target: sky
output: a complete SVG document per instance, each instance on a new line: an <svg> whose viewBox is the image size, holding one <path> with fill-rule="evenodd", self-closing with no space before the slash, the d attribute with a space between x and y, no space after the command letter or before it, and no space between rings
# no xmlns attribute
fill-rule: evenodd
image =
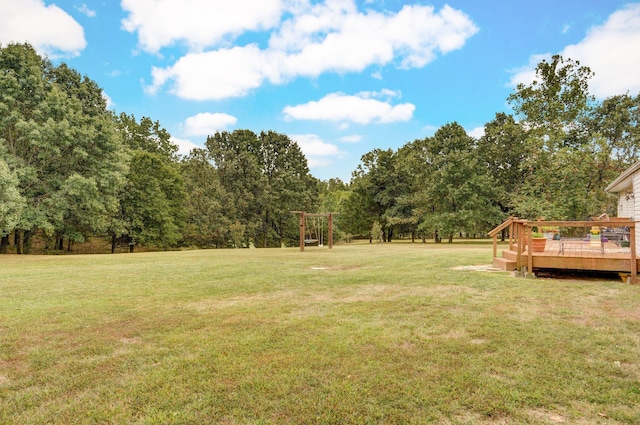
<svg viewBox="0 0 640 425"><path fill-rule="evenodd" d="M473 137L481 137L484 126L499 112L512 112L506 100L516 84L532 82L536 64L554 54L580 61L596 73L590 84L591 93L601 100L617 94L640 93L640 2L609 0L469 0L431 1L353 0L0 0L0 44L28 42L55 64L63 62L97 82L103 90L109 109L159 121L185 155L192 147L203 147L208 134L238 129L273 130L287 135L301 146L313 175L324 180L337 177L348 183L362 155L375 149L397 149L413 140L425 138L447 123L457 122Z"/></svg>

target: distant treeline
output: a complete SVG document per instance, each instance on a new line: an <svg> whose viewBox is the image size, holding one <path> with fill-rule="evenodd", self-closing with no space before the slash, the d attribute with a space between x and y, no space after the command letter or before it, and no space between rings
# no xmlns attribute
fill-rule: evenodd
<svg viewBox="0 0 640 425"><path fill-rule="evenodd" d="M532 218L543 216L549 219L581 219L606 212L615 214L615 200L602 189L638 157L640 109L640 97L624 94L598 102L587 92L591 71L577 62L557 57L538 65L536 83L518 86L509 99L516 117L500 113L485 126L485 135L478 139L469 136L456 122L443 126L431 137L409 142L396 151L376 149L364 155L348 184L336 178L321 182L310 174L307 161L298 144L287 136L273 131L254 132L247 130L217 133L206 138L205 149L194 149L189 155L179 156L168 132L156 120L108 111L101 89L94 81L63 64L55 66L27 44L10 44L0 50L0 252L30 253L35 234L43 240L47 251L63 250L90 237L108 239L112 247L144 245L167 249L182 247L278 247L298 244L299 221L291 211L339 212L335 224L336 238L370 237L372 226L380 226L387 242L398 235L451 240L456 233L485 233L509 215Z"/></svg>

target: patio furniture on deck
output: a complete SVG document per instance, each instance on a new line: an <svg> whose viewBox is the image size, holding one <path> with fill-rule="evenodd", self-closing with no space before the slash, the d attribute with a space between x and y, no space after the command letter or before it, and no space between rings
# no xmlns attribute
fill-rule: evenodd
<svg viewBox="0 0 640 425"><path fill-rule="evenodd" d="M614 242L616 245L620 246L620 243L624 241L629 241L630 233L629 228L624 227L620 228L607 228L602 231L602 238L606 238L610 241Z"/></svg>

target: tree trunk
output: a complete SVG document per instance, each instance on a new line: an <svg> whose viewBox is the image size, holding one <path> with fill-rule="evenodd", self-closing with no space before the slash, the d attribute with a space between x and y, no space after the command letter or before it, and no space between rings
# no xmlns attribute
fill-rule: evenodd
<svg viewBox="0 0 640 425"><path fill-rule="evenodd" d="M56 250L61 251L65 250L64 249L64 238L61 236L57 238L56 243Z"/></svg>
<svg viewBox="0 0 640 425"><path fill-rule="evenodd" d="M31 253L32 243L32 232L29 230L25 230L23 236L23 250L24 254L29 254Z"/></svg>
<svg viewBox="0 0 640 425"><path fill-rule="evenodd" d="M505 229L502 229L501 236L501 241L504 242L506 237L507 232L507 228L503 228Z"/></svg>
<svg viewBox="0 0 640 425"><path fill-rule="evenodd" d="M112 233L111 244L111 253L113 254L115 251L117 239L115 233Z"/></svg>
<svg viewBox="0 0 640 425"><path fill-rule="evenodd" d="M129 253L133 253L134 251L134 246L135 246L134 244L130 244L129 247Z"/></svg>
<svg viewBox="0 0 640 425"><path fill-rule="evenodd" d="M263 247L266 248L268 247L267 238L267 234L268 220L269 214L266 210L265 217L263 224L263 236L264 240L263 243Z"/></svg>
<svg viewBox="0 0 640 425"><path fill-rule="evenodd" d="M451 244L453 243L453 234L452 232L449 236L448 243Z"/></svg>
<svg viewBox="0 0 640 425"><path fill-rule="evenodd" d="M21 231L19 230L15 230L14 233L14 244L16 251L17 254L22 254L22 250Z"/></svg>
<svg viewBox="0 0 640 425"><path fill-rule="evenodd" d="M281 222L279 225L277 234L278 236L279 241L279 245L280 247L284 247L283 240L284 242L284 233L285 223Z"/></svg>
<svg viewBox="0 0 640 425"><path fill-rule="evenodd" d="M2 236L0 240L0 254L5 254L8 252L8 248L10 244L9 237L9 236L10 235L6 234Z"/></svg>

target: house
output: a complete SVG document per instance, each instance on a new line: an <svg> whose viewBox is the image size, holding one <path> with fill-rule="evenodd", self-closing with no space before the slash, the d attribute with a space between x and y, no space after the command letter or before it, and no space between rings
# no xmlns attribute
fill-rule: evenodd
<svg viewBox="0 0 640 425"><path fill-rule="evenodd" d="M617 216L628 218L632 221L640 221L640 160L617 177L605 190L608 193L617 194L618 198L617 207ZM636 232L636 247L640 247L637 242L640 242L640 232Z"/></svg>

